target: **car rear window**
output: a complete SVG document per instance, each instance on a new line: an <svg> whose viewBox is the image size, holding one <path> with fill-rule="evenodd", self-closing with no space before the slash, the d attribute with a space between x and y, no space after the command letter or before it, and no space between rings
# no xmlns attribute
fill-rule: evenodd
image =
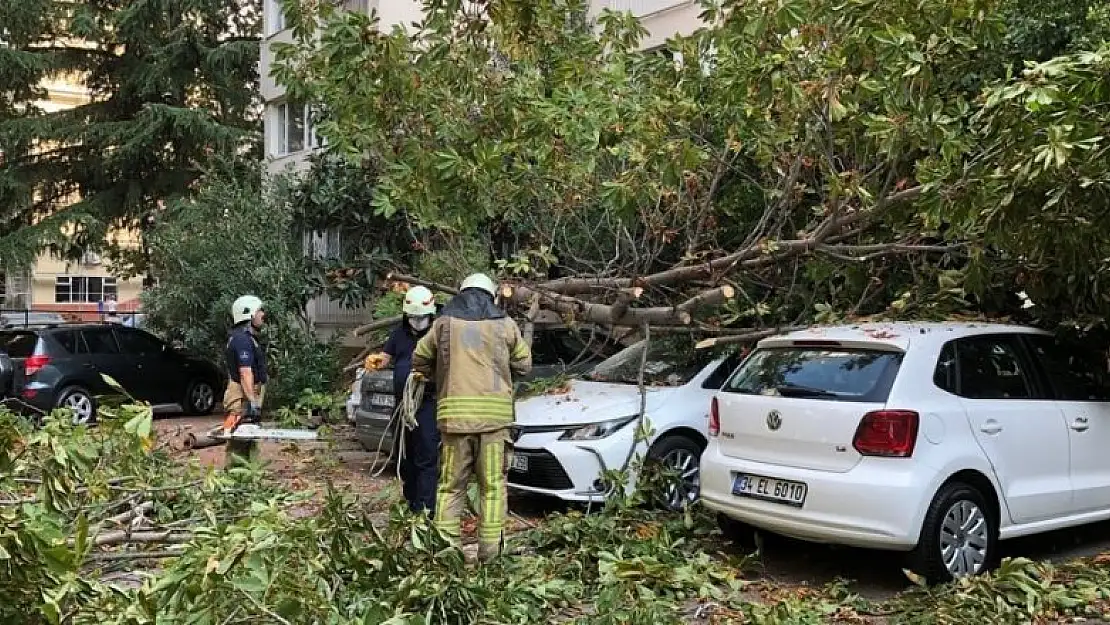
<svg viewBox="0 0 1110 625"><path fill-rule="evenodd" d="M6 352L11 358L26 358L32 356L38 340L37 335L31 332L0 332L0 351Z"/></svg>
<svg viewBox="0 0 1110 625"><path fill-rule="evenodd" d="M887 400L897 370L904 354L894 352L873 350L801 347L760 349L754 352L727 383L725 390L743 394L807 398L827 400L881 403Z"/></svg>

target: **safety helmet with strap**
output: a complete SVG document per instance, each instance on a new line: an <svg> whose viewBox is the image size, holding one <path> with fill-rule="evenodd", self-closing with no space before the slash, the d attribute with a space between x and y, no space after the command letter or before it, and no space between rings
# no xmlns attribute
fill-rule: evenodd
<svg viewBox="0 0 1110 625"><path fill-rule="evenodd" d="M402 309L404 313L410 316L415 317L430 315L434 314L436 311L435 301L432 293L427 287L417 285L411 288L406 292Z"/></svg>
<svg viewBox="0 0 1110 625"><path fill-rule="evenodd" d="M477 288L486 291L492 296L496 297L497 286L490 277L482 273L476 273L469 276L461 283L460 290L465 290L471 288Z"/></svg>
<svg viewBox="0 0 1110 625"><path fill-rule="evenodd" d="M261 299L252 295L244 295L235 300L232 306L232 315L234 323L238 324L252 319L256 312L263 307L263 303Z"/></svg>

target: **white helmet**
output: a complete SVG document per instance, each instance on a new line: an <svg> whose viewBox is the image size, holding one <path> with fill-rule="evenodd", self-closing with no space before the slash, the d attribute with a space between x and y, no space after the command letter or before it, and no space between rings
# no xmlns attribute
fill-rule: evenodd
<svg viewBox="0 0 1110 625"><path fill-rule="evenodd" d="M460 287L460 291L470 288L478 288L487 292L492 296L496 297L496 293L497 289L496 285L491 278L484 274L480 273L476 273L469 276L463 281Z"/></svg>
<svg viewBox="0 0 1110 625"><path fill-rule="evenodd" d="M254 295L244 295L235 300L232 306L232 314L235 325L245 321L251 320L257 311L263 307L263 301Z"/></svg>
<svg viewBox="0 0 1110 625"><path fill-rule="evenodd" d="M435 314L436 308L433 294L429 289L423 286L414 286L406 292L403 305L403 312L410 316L417 317Z"/></svg>

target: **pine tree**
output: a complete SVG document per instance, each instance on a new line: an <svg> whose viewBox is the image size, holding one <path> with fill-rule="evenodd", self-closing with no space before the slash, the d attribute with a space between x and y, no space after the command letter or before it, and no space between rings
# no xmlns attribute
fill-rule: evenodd
<svg viewBox="0 0 1110 625"><path fill-rule="evenodd" d="M0 0L0 267L26 262L46 246L70 258L87 249L102 248L109 228L138 228L154 216L162 202L187 194L202 172L198 166L212 153L258 156L261 132L258 81L260 2L237 0ZM72 109L50 112L36 105L45 95L43 81L64 78L87 88L92 101ZM140 268L142 256L121 257Z"/></svg>

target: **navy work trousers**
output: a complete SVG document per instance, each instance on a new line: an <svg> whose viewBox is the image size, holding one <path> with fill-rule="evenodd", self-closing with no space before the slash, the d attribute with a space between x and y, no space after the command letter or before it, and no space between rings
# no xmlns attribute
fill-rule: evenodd
<svg viewBox="0 0 1110 625"><path fill-rule="evenodd" d="M440 437L436 421L434 398L425 397L417 413L417 428L404 431L404 452L401 469L402 489L404 497L413 512L427 511L429 517L434 517L437 485Z"/></svg>

